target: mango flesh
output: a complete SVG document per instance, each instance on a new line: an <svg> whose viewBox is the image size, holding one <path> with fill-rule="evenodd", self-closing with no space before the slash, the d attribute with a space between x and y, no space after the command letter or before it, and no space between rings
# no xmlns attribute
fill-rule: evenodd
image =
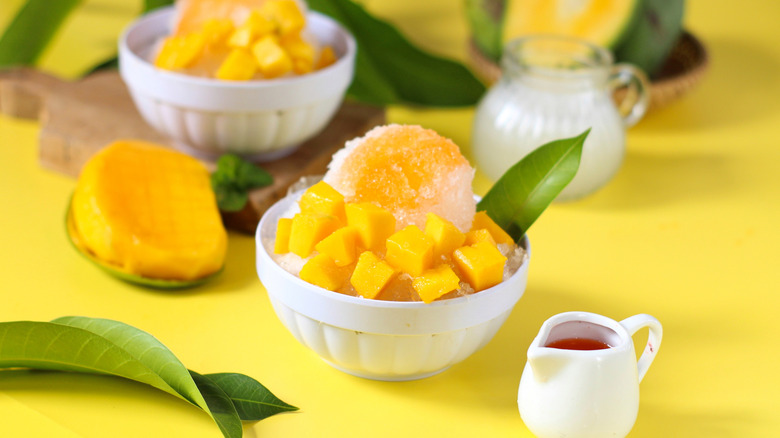
<svg viewBox="0 0 780 438"><path fill-rule="evenodd" d="M305 74L332 64L333 50L329 47L320 49L312 38L303 32L306 25L305 3L292 0L182 0L177 3L178 18L173 35L164 39L153 63L160 68L195 75L233 81L243 81L253 79L269 79L292 74Z"/></svg>
<svg viewBox="0 0 780 438"><path fill-rule="evenodd" d="M151 143L132 140L122 140L110 144L90 159L82 169L72 200L72 214L75 227L84 245L98 258L128 273L150 278L170 280L192 280L207 276L221 269L224 263L227 245L227 235L221 220L206 168L196 160L188 156Z"/></svg>
<svg viewBox="0 0 780 438"><path fill-rule="evenodd" d="M498 227L484 212L474 217L474 225L483 227L465 234L448 221L434 214L428 214L425 232L412 224L395 233L395 219L389 211L370 203L344 203L341 194L325 182L320 182L305 191L299 202L300 211L292 219L283 218L278 221L275 249L285 248L303 258L308 258L300 273L300 279L332 291L357 295L370 299L395 299L388 296L403 300L431 302L460 288L461 281L469 283L478 291L502 282L506 258L499 252L495 239L487 227ZM340 212L346 212L346 224L334 216Z"/></svg>

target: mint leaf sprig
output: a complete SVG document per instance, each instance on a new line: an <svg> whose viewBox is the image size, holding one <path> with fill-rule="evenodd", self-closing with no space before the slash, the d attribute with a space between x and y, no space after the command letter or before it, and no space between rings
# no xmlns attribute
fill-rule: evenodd
<svg viewBox="0 0 780 438"><path fill-rule="evenodd" d="M234 154L224 154L217 160L217 168L211 175L211 185L216 197L219 209L226 212L234 212L242 210L248 202L248 192L253 189L267 186L273 183L272 174Z"/></svg>

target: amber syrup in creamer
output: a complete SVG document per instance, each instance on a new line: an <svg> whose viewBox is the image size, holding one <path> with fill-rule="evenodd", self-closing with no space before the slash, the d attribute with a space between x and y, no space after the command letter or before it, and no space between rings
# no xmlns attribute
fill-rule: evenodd
<svg viewBox="0 0 780 438"><path fill-rule="evenodd" d="M544 347L571 350L598 350L611 348L611 346L597 339L583 338L578 338L567 338L556 340L545 345Z"/></svg>

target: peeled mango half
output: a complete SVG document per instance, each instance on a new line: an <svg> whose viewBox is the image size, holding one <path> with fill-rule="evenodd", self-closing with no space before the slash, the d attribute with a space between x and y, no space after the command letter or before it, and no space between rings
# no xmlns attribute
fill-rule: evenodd
<svg viewBox="0 0 780 438"><path fill-rule="evenodd" d="M565 35L584 39L614 51L617 61L633 63L651 75L656 73L670 52L681 33L684 4L684 0L464 0L474 40L481 51L496 61L500 59L504 43L515 38L533 34Z"/></svg>
<svg viewBox="0 0 780 438"><path fill-rule="evenodd" d="M206 168L194 158L151 143L124 139L110 144L90 159L81 171L67 218L68 232L74 245L92 260L126 280L155 287L182 287L195 284L219 272L224 264L227 245L227 234L223 226Z"/></svg>

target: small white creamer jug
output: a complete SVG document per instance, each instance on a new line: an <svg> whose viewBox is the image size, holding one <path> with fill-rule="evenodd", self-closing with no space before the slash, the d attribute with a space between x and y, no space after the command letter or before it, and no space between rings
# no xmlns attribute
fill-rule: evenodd
<svg viewBox="0 0 780 438"><path fill-rule="evenodd" d="M645 74L630 64L614 64L612 54L606 49L578 39L560 36L540 35L511 40L504 48L501 79L482 98L475 112L472 134L472 150L477 168L494 181L498 180L511 166L543 144L553 140L576 136L591 127L590 133L585 141L577 174L557 197L558 201L578 199L595 191L611 180L622 164L625 152L626 129L639 121L646 111L649 100L649 86ZM618 107L613 99L613 91L624 90Z"/></svg>
<svg viewBox="0 0 780 438"><path fill-rule="evenodd" d="M598 314L583 312L567 312L552 317L546 321L528 349L528 359L521 378L518 395L518 407L524 423L538 438L582 438L625 437L631 430L636 420L639 404L639 384L654 359L662 340L662 326L654 317L644 314L636 315L619 322ZM637 363L632 335L644 326L649 328L648 340L642 355Z"/></svg>

